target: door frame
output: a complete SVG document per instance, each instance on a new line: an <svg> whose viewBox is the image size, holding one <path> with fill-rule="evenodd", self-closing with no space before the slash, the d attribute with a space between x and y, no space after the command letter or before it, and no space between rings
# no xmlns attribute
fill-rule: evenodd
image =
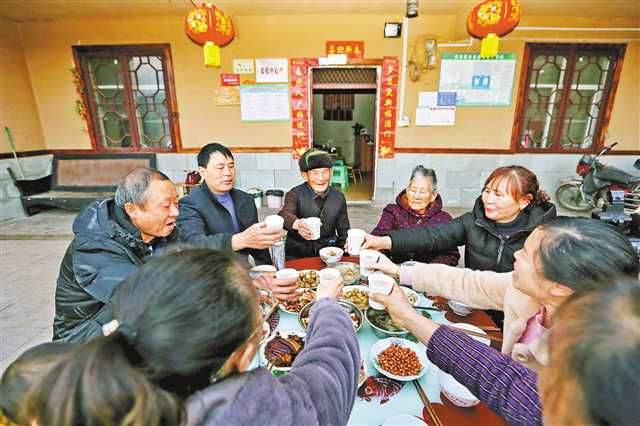
<svg viewBox="0 0 640 426"><path fill-rule="evenodd" d="M317 69L338 68L372 68L376 70L374 120L374 161L372 175L372 186L371 203L376 200L377 179L379 152L379 120L380 106L381 86L382 60L373 60L375 63L364 65L349 64L345 65L321 65L309 67L308 78L308 85L307 90L309 118L308 122L309 148L312 148L314 144L313 123L314 119L313 100L313 93L314 89L313 78L313 70ZM342 85L333 85L335 87L330 87L331 85L323 85L323 88L328 89L335 88L335 89L346 88ZM359 88L374 88L369 85L365 85L368 86ZM355 85L350 85L349 88L354 88Z"/></svg>

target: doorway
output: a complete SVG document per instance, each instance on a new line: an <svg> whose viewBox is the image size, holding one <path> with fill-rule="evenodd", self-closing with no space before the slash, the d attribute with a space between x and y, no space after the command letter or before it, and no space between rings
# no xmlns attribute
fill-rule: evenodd
<svg viewBox="0 0 640 426"><path fill-rule="evenodd" d="M313 112L311 124L313 146L329 152L334 159L334 167L332 171L332 186L342 191L349 202L366 202L372 200L375 186L375 146L376 122L377 68L373 67L336 67L311 68L312 93L311 108Z"/></svg>

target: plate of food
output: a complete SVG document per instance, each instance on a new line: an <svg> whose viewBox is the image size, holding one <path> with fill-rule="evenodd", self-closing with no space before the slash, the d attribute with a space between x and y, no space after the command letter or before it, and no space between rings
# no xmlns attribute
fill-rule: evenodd
<svg viewBox="0 0 640 426"><path fill-rule="evenodd" d="M299 314L303 307L307 304L315 300L315 292L309 289L305 289L294 298L289 300L283 301L279 304L280 308L285 312L291 314Z"/></svg>
<svg viewBox="0 0 640 426"><path fill-rule="evenodd" d="M339 303L345 310L349 315L352 321L355 330L358 331L361 329L364 322L364 316L361 310L354 304L350 302L344 300L340 300ZM309 315L312 308L316 301L313 301L304 306L300 312L298 318L299 323L303 329L307 330L309 319Z"/></svg>
<svg viewBox="0 0 640 426"><path fill-rule="evenodd" d="M298 355L304 348L305 332L290 330L288 331L278 331L263 343L260 348L260 355L261 363L276 375L284 373L290 370L293 363Z"/></svg>
<svg viewBox="0 0 640 426"><path fill-rule="evenodd" d="M332 267L338 270L341 274L345 285L350 285L355 284L359 281L361 276L360 271L359 265L351 262L338 262Z"/></svg>
<svg viewBox="0 0 640 426"><path fill-rule="evenodd" d="M427 369L429 363L424 346L422 348L417 344L405 339L394 337L378 340L372 347L370 353L371 361L375 368L382 374L390 378L401 381L409 381L418 379L424 375Z"/></svg>
<svg viewBox="0 0 640 426"><path fill-rule="evenodd" d="M351 302L364 312L368 308L369 304L369 287L362 285L350 285L342 288L341 293L341 299Z"/></svg>
<svg viewBox="0 0 640 426"><path fill-rule="evenodd" d="M403 286L399 286L404 293L408 301L411 305L415 307L416 306L420 303L420 297L418 293L412 289L408 287Z"/></svg>
<svg viewBox="0 0 640 426"><path fill-rule="evenodd" d="M307 289L316 289L320 282L320 278L317 270L313 270L307 269L309 270L303 270L299 271L299 275L297 280L298 288Z"/></svg>

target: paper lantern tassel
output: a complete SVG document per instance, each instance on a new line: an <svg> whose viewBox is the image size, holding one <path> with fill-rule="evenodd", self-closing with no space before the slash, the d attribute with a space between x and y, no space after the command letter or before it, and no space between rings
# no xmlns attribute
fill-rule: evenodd
<svg viewBox="0 0 640 426"><path fill-rule="evenodd" d="M212 42L206 42L203 48L204 54L204 60L205 66L210 67L220 67L221 61L220 51L220 47Z"/></svg>
<svg viewBox="0 0 640 426"><path fill-rule="evenodd" d="M497 56L499 44L499 37L495 34L491 33L482 39L481 45L480 58L493 58Z"/></svg>

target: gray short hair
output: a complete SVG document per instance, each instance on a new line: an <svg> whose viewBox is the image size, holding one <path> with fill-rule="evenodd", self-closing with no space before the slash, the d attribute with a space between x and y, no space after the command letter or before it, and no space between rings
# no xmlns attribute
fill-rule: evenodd
<svg viewBox="0 0 640 426"><path fill-rule="evenodd" d="M432 169L426 168L422 165L417 165L412 171L409 183L418 175L426 178L430 178L432 182L432 188L434 191L437 190L437 179L436 172Z"/></svg>
<svg viewBox="0 0 640 426"><path fill-rule="evenodd" d="M141 167L130 171L122 180L118 186L115 193L115 201L118 206L124 207L126 203L132 203L138 206L142 206L146 203L148 188L151 182L155 180L166 181L172 182L165 174L153 169Z"/></svg>

